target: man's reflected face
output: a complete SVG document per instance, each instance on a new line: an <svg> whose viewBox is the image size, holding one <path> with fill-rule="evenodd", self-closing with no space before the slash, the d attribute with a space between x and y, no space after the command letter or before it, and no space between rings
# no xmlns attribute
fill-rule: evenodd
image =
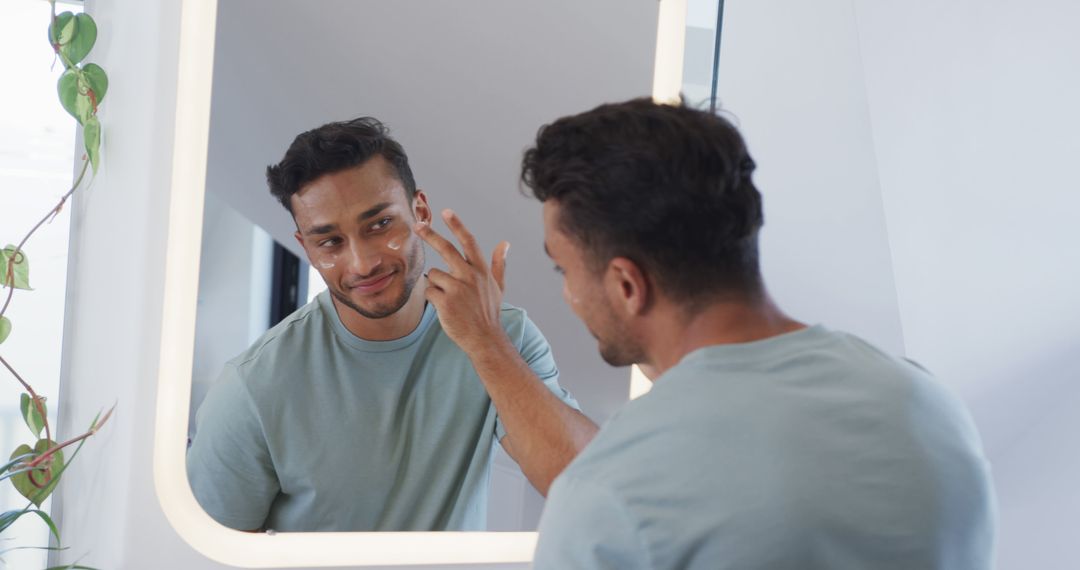
<svg viewBox="0 0 1080 570"><path fill-rule="evenodd" d="M560 206L555 199L547 199L543 205L543 214L545 241L545 250L555 264L555 269L563 278L563 295L565 301L597 340L601 357L611 366L625 366L641 361L644 353L615 309L604 287L604 272L596 270L588 264L586 254L578 244L577 240L567 235L559 226Z"/></svg>
<svg viewBox="0 0 1080 570"><path fill-rule="evenodd" d="M356 167L323 176L305 186L291 198L292 210L298 229L296 235L311 262L326 283L331 294L341 303L367 318L380 319L395 313L405 305L423 271L425 260L422 240L411 231L414 222L431 220L425 197L419 190L411 203L392 166L382 156L376 156Z"/></svg>

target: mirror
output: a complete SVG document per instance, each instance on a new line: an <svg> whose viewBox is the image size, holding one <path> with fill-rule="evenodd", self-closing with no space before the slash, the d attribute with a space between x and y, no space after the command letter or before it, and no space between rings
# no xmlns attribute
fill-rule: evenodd
<svg viewBox="0 0 1080 570"><path fill-rule="evenodd" d="M374 115L386 124L407 152L417 183L429 196L433 210L454 207L488 252L502 238L515 245L508 272L506 301L525 308L549 342L561 369L574 372L559 379L594 420L603 421L627 396L626 372L607 368L596 354L594 342L563 307L558 283L541 248L539 205L519 194L517 180L520 157L541 124L604 101L624 99L652 91L669 97L679 90L685 2L662 2L659 18L655 0L607 0L587 3L489 0L461 2L322 1L316 5L298 0L222 0L184 3L167 278L154 474L163 508L180 534L204 554L231 565L258 566L527 562L535 540L534 532L476 533L240 533L220 525L199 508L183 472L190 413L226 359L243 350L264 325L257 299L265 299L268 238L298 254L291 217L266 191L264 167L279 160L295 135L327 122ZM518 532L533 526L540 507L511 462L494 456L489 526ZM437 257L428 251L428 266L438 266ZM202 321L227 316L220 325Z"/></svg>

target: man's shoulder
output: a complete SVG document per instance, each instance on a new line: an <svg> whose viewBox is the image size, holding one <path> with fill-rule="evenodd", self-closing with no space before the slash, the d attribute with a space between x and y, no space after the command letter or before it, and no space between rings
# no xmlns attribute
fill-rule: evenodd
<svg viewBox="0 0 1080 570"><path fill-rule="evenodd" d="M500 307L500 320L504 330L518 345L524 336L540 334L538 329L528 316L527 311L523 308L503 302Z"/></svg>
<svg viewBox="0 0 1080 570"><path fill-rule="evenodd" d="M604 424L591 442L570 464L565 471L568 477L584 481L609 483L614 489L630 483L650 465L673 461L680 452L672 443L684 440L680 433L691 428L679 421L680 411L650 402L646 396L628 402Z"/></svg>
<svg viewBox="0 0 1080 570"><path fill-rule="evenodd" d="M506 302L502 302L500 306L500 318L505 326L509 323L516 323L528 320L527 312L524 308L516 306Z"/></svg>
<svg viewBox="0 0 1080 570"><path fill-rule="evenodd" d="M261 335L247 349L228 361L228 366L233 366L242 377L252 370L259 370L265 367L275 367L289 361L309 347L313 335L332 332L317 299L298 309Z"/></svg>

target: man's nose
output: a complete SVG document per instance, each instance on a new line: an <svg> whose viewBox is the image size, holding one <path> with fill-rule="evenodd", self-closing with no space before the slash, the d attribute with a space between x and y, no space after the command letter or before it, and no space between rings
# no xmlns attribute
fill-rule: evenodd
<svg viewBox="0 0 1080 570"><path fill-rule="evenodd" d="M382 255L378 248L366 246L365 244L354 241L350 249L349 269L354 273L362 277L370 276L377 271L382 261Z"/></svg>

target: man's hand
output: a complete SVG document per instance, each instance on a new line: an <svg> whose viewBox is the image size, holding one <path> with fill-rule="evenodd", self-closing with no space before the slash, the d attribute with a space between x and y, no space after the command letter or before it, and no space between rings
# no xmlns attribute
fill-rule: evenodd
<svg viewBox="0 0 1080 570"><path fill-rule="evenodd" d="M559 399L536 375L503 330L500 315L508 243L503 241L495 249L489 269L474 237L452 211L444 210L441 215L462 246L463 253L427 225L417 225L416 232L448 263L449 273L435 269L429 271L426 298L435 305L444 331L470 358L506 429L506 435L500 442L539 492L545 495L553 480L596 433L597 427L585 416Z"/></svg>
<svg viewBox="0 0 1080 570"><path fill-rule="evenodd" d="M462 253L452 243L437 233L429 224L416 224L416 231L447 263L449 273L436 269L429 270L426 297L436 307L443 330L467 355L474 356L486 349L508 340L500 322L500 308L504 286L504 276L509 243L503 241L494 250L490 267L485 262L483 253L476 240L453 211L447 209L442 212L443 219L462 246Z"/></svg>

